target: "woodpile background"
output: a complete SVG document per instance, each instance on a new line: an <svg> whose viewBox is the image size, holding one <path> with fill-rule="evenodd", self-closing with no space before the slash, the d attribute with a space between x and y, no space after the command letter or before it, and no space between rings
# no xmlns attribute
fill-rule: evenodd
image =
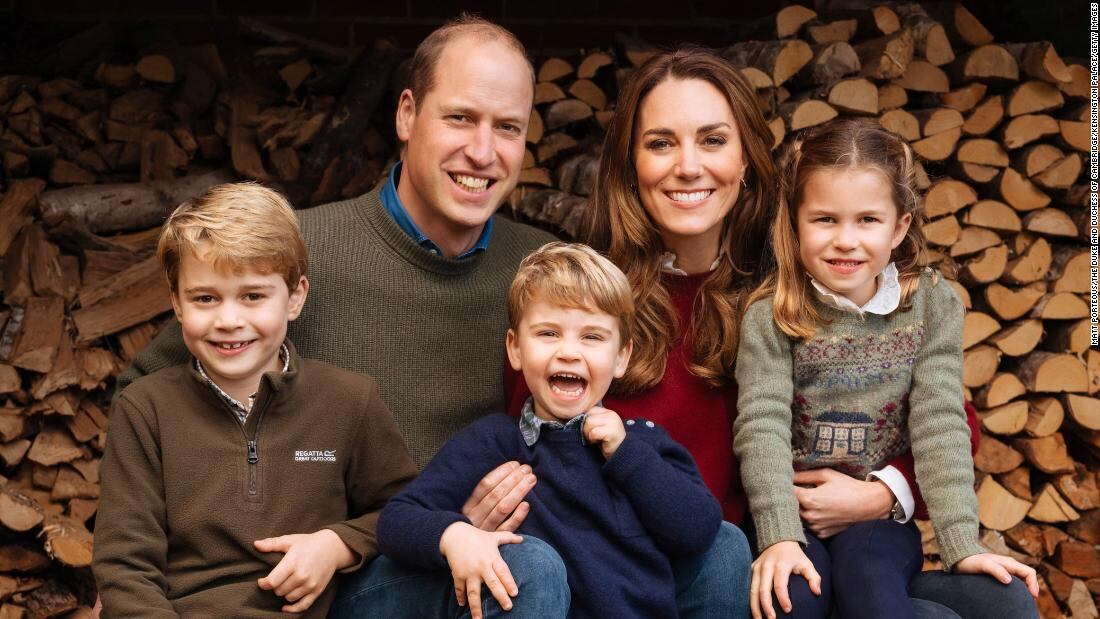
<svg viewBox="0 0 1100 619"><path fill-rule="evenodd" d="M243 19L239 46L183 46L157 28L93 29L45 55L38 74L0 76L0 146L4 174L0 207L0 549L0 618L87 615L96 593L88 568L99 488L98 472L114 375L150 340L170 309L166 285L152 255L159 222L178 202L212 184L238 178L252 178L280 188L302 207L368 191L397 157L392 128L393 108L409 59L385 41L352 53ZM923 160L931 263L958 275L956 288L966 304L964 383L980 412L983 434L976 465L983 537L988 546L1039 567L1043 617L1096 617L1100 588L1100 398L1100 353L1089 346L1088 70L1083 60L1061 58L1050 42L1000 43L962 5L834 2L822 13L794 5L731 36L741 42L720 51L755 85L778 146L796 132L842 114L873 117L909 141ZM655 50L643 42L609 34L609 47L537 60L538 85L521 182L511 199L511 216L574 237L597 170L600 146L620 82ZM924 525L928 568L937 565L934 538Z"/></svg>

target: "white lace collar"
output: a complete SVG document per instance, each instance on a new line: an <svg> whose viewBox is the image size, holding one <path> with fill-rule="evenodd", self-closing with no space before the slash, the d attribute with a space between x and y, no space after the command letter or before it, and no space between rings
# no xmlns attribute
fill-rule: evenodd
<svg viewBox="0 0 1100 619"><path fill-rule="evenodd" d="M861 316L865 313L870 313L880 315L886 315L896 310L900 304L901 292L897 268L892 261L876 279L878 284L877 291L869 301L861 307L843 295L838 294L815 280L811 276L811 281L817 293L818 298L829 305L846 312L854 313Z"/></svg>
<svg viewBox="0 0 1100 619"><path fill-rule="evenodd" d="M689 276L687 272L674 265L677 258L675 253L666 251L661 257L661 271L665 273L673 274L681 276ZM713 271L718 267L722 259L725 255L725 251L724 244L722 244L717 257L707 270L708 272Z"/></svg>

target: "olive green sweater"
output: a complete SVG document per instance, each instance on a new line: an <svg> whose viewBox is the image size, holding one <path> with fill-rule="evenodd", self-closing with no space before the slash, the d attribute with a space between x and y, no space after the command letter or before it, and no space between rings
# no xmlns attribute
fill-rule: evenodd
<svg viewBox="0 0 1100 619"><path fill-rule="evenodd" d="M949 284L933 272L925 272L907 310L900 309L886 315L848 313L815 300L816 306L825 321L810 340L794 341L775 326L771 296L750 306L743 320L736 372L739 395L734 445L761 549L783 540L806 542L792 485L794 470L829 467L861 479L912 447L918 484L926 501L946 566L953 566L958 560L984 551L978 543L978 520L968 428L962 402L962 305Z"/></svg>
<svg viewBox="0 0 1100 619"><path fill-rule="evenodd" d="M391 218L379 200L380 187L358 198L297 211L310 256L310 293L300 319L290 324L289 334L303 356L318 359L346 369L369 374L377 380L382 397L394 415L418 467L422 468L449 437L488 411L504 409L504 339L507 328L506 294L522 257L555 238L544 232L497 216L487 250L458 261L435 255L417 245ZM182 362L188 357L177 322L172 321L119 378L118 390L139 376Z"/></svg>
<svg viewBox="0 0 1100 619"><path fill-rule="evenodd" d="M264 374L253 408L245 424L190 364L179 365L135 381L120 394L111 412L101 473L101 494L95 536L93 569L104 606L103 617L277 617L286 600L259 588L256 580L268 574L284 555L256 551L253 540L331 528L359 558L356 569L377 555L376 526L380 509L417 474L392 418L371 378L300 357L292 350L288 372ZM332 583L303 616L324 617L336 589Z"/></svg>

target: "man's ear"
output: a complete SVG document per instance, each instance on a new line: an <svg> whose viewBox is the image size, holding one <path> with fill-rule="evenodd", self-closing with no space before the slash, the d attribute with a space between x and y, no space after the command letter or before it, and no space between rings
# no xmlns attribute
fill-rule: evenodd
<svg viewBox="0 0 1100 619"><path fill-rule="evenodd" d="M506 349L509 362L513 370L518 372L522 370L522 361L517 337L513 329L508 329L506 336Z"/></svg>
<svg viewBox="0 0 1100 619"><path fill-rule="evenodd" d="M412 132L412 126L414 122L417 111L415 97L410 89L404 89L401 94L397 105L395 121L396 134L400 142L404 143L408 141Z"/></svg>
<svg viewBox="0 0 1100 619"><path fill-rule="evenodd" d="M288 312L287 321L294 321L300 314L308 295L309 285L308 279L303 274L299 280L296 287L290 291L289 296Z"/></svg>

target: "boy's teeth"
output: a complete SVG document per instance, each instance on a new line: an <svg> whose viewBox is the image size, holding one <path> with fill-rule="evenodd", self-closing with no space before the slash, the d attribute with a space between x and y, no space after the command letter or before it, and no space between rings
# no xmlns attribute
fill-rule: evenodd
<svg viewBox="0 0 1100 619"><path fill-rule="evenodd" d="M711 190L703 190L705 191L685 192L669 192L670 197L674 200L681 202L695 202L703 200L711 194Z"/></svg>
<svg viewBox="0 0 1100 619"><path fill-rule="evenodd" d="M471 176L459 174L453 174L452 177L456 183L473 192L478 192L486 190L490 180L486 178L479 178Z"/></svg>

